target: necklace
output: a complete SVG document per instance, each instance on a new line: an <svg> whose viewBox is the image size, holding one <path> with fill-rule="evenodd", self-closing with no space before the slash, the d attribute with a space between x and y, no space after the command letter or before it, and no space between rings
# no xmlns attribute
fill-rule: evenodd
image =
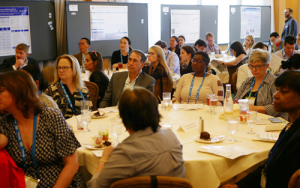
<svg viewBox="0 0 300 188"><path fill-rule="evenodd" d="M291 122L289 122L286 126L285 132L286 131L291 127L291 126L300 116L300 114L296 119L295 121Z"/></svg>

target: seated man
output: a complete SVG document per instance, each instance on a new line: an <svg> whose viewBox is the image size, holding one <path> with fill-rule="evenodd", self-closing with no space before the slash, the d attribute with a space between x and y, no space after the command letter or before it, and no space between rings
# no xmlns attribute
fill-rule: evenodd
<svg viewBox="0 0 300 188"><path fill-rule="evenodd" d="M296 38L293 36L289 35L287 36L286 36L284 41L283 43L283 47L285 47L281 50L276 52L275 54L282 59L285 60L289 59L289 57L293 55L295 53L299 54L299 51L295 50L296 42Z"/></svg>
<svg viewBox="0 0 300 188"><path fill-rule="evenodd" d="M75 54L73 55L78 61L80 65L81 66L82 66L85 71L85 60L86 56L89 51L90 45L90 40L87 38L81 38L80 42L79 43L79 47L80 53Z"/></svg>
<svg viewBox="0 0 300 188"><path fill-rule="evenodd" d="M220 47L216 44L214 42L214 37L213 33L209 32L207 33L206 34L206 38L207 46L204 50L204 52L205 52L210 55L212 53L210 52L215 52L215 54L221 54L221 52Z"/></svg>
<svg viewBox="0 0 300 188"><path fill-rule="evenodd" d="M28 52L29 49L27 45L23 43L16 45L16 52L15 56L8 58L4 59L2 64L0 67L0 72L5 72L17 70L24 67L25 66L31 64L38 66L38 64L37 60L28 57L29 53Z"/></svg>
<svg viewBox="0 0 300 188"><path fill-rule="evenodd" d="M160 46L163 50L164 51L167 65L169 67L170 71L174 71L174 73L180 75L180 66L179 59L178 55L174 52L170 52L172 51L168 50L168 47L166 43L167 42L165 42L161 40L160 40L155 43L155 45L156 45Z"/></svg>
<svg viewBox="0 0 300 188"><path fill-rule="evenodd" d="M119 114L123 121L124 125L130 136L127 138L115 148L111 147L105 148L102 157L99 162L96 172L92 178L86 185L90 188L101 188L108 187L114 182L118 180L136 176L168 176L185 178L185 172L184 161L182 157L182 146L173 132L168 129L160 129L159 121L161 117L158 110L158 103L156 98L152 93L141 87L126 89L121 96L119 104Z"/></svg>
<svg viewBox="0 0 300 188"><path fill-rule="evenodd" d="M115 73L113 74L106 91L104 96L100 104L100 108L102 108L110 106L116 106L122 93L125 89L134 87L135 86L140 86L144 87L149 90L149 91L154 92L155 79L142 71L142 69L145 65L146 57L142 51L138 50L132 50L129 56L129 59L127 64L128 72L123 72Z"/></svg>
<svg viewBox="0 0 300 188"><path fill-rule="evenodd" d="M194 47L199 51L204 51L207 46L206 42L204 40L200 39L199 39L195 42Z"/></svg>
<svg viewBox="0 0 300 188"><path fill-rule="evenodd" d="M283 38L282 40L277 32L274 32L270 34L270 40L272 43L272 53L276 53L278 51L283 49Z"/></svg>

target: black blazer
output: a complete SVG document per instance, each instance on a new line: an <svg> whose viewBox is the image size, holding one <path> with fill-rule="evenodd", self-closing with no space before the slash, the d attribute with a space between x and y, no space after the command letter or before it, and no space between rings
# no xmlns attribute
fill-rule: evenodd
<svg viewBox="0 0 300 188"><path fill-rule="evenodd" d="M298 118L292 125L288 131L287 131L270 160L267 168L266 177L267 177L266 188L279 188L288 187L288 184L291 177L300 167L300 118ZM261 171L263 168L263 166L248 175L243 179L236 183L239 188L253 188L260 187ZM280 138L282 137L285 129L281 133L279 137ZM271 150L272 152L274 149L275 144Z"/></svg>
<svg viewBox="0 0 300 188"><path fill-rule="evenodd" d="M13 67L11 67L15 64L16 60L15 56L12 57L4 59L2 65L0 67L0 72L3 72L14 71ZM37 60L33 59L34 58L27 57L28 62L28 66L29 64L33 64L39 67L38 64Z"/></svg>

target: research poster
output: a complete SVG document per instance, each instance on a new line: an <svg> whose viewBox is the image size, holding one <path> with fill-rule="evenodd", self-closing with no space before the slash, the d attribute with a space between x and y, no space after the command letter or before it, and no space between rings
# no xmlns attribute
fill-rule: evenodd
<svg viewBox="0 0 300 188"><path fill-rule="evenodd" d="M255 38L260 38L261 36L261 7L241 7L241 33L240 38L243 39L248 35L252 35Z"/></svg>
<svg viewBox="0 0 300 188"><path fill-rule="evenodd" d="M29 11L29 7L0 7L0 56L5 56L14 55L15 53L15 49L18 44L23 43L27 44L29 47L29 53L31 53L31 37L30 30Z"/></svg>
<svg viewBox="0 0 300 188"><path fill-rule="evenodd" d="M185 36L186 40L186 43L193 43L200 38L200 10L180 10L172 9L171 12L171 36L177 36L181 35Z"/></svg>
<svg viewBox="0 0 300 188"><path fill-rule="evenodd" d="M128 7L126 6L112 6L94 5L90 5L90 17L91 39L92 41L107 40L121 40L119 39L125 36L128 36Z"/></svg>

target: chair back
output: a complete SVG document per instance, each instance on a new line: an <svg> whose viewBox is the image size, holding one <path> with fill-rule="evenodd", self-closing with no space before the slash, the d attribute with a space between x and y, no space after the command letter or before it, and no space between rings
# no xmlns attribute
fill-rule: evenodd
<svg viewBox="0 0 300 188"><path fill-rule="evenodd" d="M119 180L113 183L110 187L111 188L130 188L134 187L143 188L158 188L156 187L163 188L192 188L192 186L188 180L183 178L164 176L140 176L136 177L128 178L120 180Z"/></svg>
<svg viewBox="0 0 300 188"><path fill-rule="evenodd" d="M243 65L243 61L245 60L242 61L237 64L237 65L229 67L227 67L229 75L229 79L228 83L232 85L233 85L232 80L233 82L233 75L236 71L237 73L238 68L242 65ZM234 92L233 87L231 87L231 90L233 94Z"/></svg>
<svg viewBox="0 0 300 188"><path fill-rule="evenodd" d="M233 94L236 95L237 91L236 87L237 79L237 72L235 72L232 76L232 82Z"/></svg>
<svg viewBox="0 0 300 188"><path fill-rule="evenodd" d="M42 69L42 73L44 77L47 81L48 83L53 84L54 78L55 66L46 66L46 67Z"/></svg>
<svg viewBox="0 0 300 188"><path fill-rule="evenodd" d="M84 81L87 88L88 88L91 98L93 106L93 111L97 110L97 104L98 106L97 102L99 94L99 89L97 85L98 84L92 83L94 82Z"/></svg>
<svg viewBox="0 0 300 188"><path fill-rule="evenodd" d="M161 79L162 78L157 79L155 85L154 89L154 93L155 97L159 99L158 96L159 96L161 100L163 100L162 97L162 93L165 92L172 92L173 86L173 82L169 83L168 80L168 78L164 77Z"/></svg>

